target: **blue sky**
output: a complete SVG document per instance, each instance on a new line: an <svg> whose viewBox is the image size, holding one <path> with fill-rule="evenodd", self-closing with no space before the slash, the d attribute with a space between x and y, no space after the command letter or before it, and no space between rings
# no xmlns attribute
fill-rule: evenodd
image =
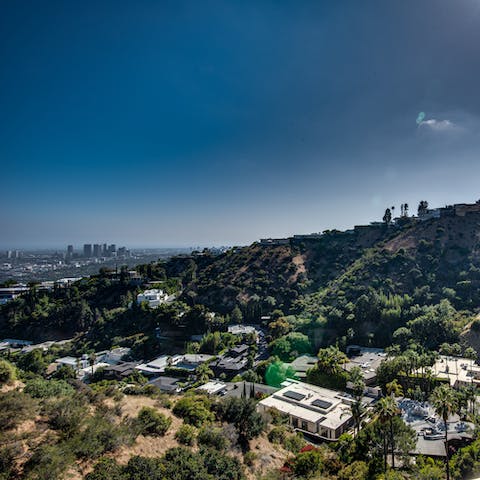
<svg viewBox="0 0 480 480"><path fill-rule="evenodd" d="M84 1L3 1L0 17L0 160L2 167L0 246L60 246L67 243L110 242L132 246L169 246L249 243L257 238L344 228L382 218L385 207L407 202L414 208L422 198L434 205L478 200L480 165L480 0L281 1ZM427 115L420 125L415 122L420 111Z"/></svg>

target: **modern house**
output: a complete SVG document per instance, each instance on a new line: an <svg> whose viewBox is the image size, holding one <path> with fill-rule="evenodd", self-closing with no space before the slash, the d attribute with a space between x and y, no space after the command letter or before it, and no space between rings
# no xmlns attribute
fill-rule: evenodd
<svg viewBox="0 0 480 480"><path fill-rule="evenodd" d="M116 365L109 365L104 368L104 373L106 378L112 379L121 380L131 375L135 371L135 367L139 364L136 362L121 362Z"/></svg>
<svg viewBox="0 0 480 480"><path fill-rule="evenodd" d="M223 374L227 377L230 378L240 373L247 368L248 362L249 345L243 344L242 345L238 345L230 350L227 354L221 357L216 361L209 364L217 377Z"/></svg>
<svg viewBox="0 0 480 480"><path fill-rule="evenodd" d="M353 426L353 419L348 406L353 402L352 398L340 392L293 380L288 380L282 384L283 388L259 402L257 407L260 412L267 412L274 409L288 416L290 425L295 429L306 433L323 440L334 441Z"/></svg>
<svg viewBox="0 0 480 480"><path fill-rule="evenodd" d="M199 365L208 361L212 360L215 356L204 354L185 354L183 355L176 355L172 356L164 355L147 363L141 364L135 367L138 370L143 374L151 377L157 375L157 376L165 373L166 368L174 368L184 370L190 372L194 372Z"/></svg>
<svg viewBox="0 0 480 480"><path fill-rule="evenodd" d="M308 355L301 355L294 360L289 364L293 369L296 373L296 378L302 380L306 378L308 370L314 368L318 362L318 358L314 356Z"/></svg>
<svg viewBox="0 0 480 480"><path fill-rule="evenodd" d="M355 367L359 367L366 385L369 386L375 385L377 380L377 376L376 372L381 363L386 359L386 354L382 349L366 347L354 345L349 345L346 349L347 356L350 360L344 365L344 369L349 372Z"/></svg>
<svg viewBox="0 0 480 480"><path fill-rule="evenodd" d="M232 325L228 326L228 333L230 333L234 335L244 335L248 334L257 333L257 331L254 326L245 325L241 325L237 324L238 325Z"/></svg>
<svg viewBox="0 0 480 480"><path fill-rule="evenodd" d="M162 290L158 289L152 289L146 290L144 292L137 295L137 303L140 304L146 302L150 308L155 308L164 303L168 300L168 294Z"/></svg>
<svg viewBox="0 0 480 480"><path fill-rule="evenodd" d="M438 379L442 379L449 382L452 387L456 389L472 385L479 387L480 385L480 366L474 360L465 358L450 356L440 355L437 359L432 367L427 367L425 370ZM415 372L418 374L425 373L419 369Z"/></svg>

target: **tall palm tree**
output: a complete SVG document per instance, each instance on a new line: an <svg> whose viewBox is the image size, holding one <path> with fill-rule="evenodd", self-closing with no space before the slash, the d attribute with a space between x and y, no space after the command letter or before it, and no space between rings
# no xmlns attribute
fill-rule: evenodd
<svg viewBox="0 0 480 480"><path fill-rule="evenodd" d="M477 387L473 384L469 384L465 389L465 393L468 401L470 405L470 412L474 417L475 413L476 400L477 392Z"/></svg>
<svg viewBox="0 0 480 480"><path fill-rule="evenodd" d="M446 467L446 476L447 480L450 480L449 456L448 441L448 419L451 414L455 412L457 404L457 398L454 390L448 384L444 384L434 389L430 399L437 415L443 419L445 430Z"/></svg>
<svg viewBox="0 0 480 480"><path fill-rule="evenodd" d="M361 421L367 410L363 402L361 397L355 397L352 403L347 407L345 407L344 411L341 415L342 418L345 414L350 414L353 420L354 428L354 437L360 432Z"/></svg>
<svg viewBox="0 0 480 480"><path fill-rule="evenodd" d="M380 399L374 407L374 413L378 419L383 428L384 459L384 471L387 472L388 442L388 438L390 435L391 453L392 467L395 468L395 462L394 455L395 451L394 440L393 418L398 414L398 407L393 396L387 396Z"/></svg>

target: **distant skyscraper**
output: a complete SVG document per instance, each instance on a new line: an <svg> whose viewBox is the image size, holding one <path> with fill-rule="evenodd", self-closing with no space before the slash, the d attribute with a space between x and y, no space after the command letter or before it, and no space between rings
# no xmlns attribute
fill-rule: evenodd
<svg viewBox="0 0 480 480"><path fill-rule="evenodd" d="M93 256L96 257L101 257L102 255L102 245L100 244L94 244L93 247Z"/></svg>
<svg viewBox="0 0 480 480"><path fill-rule="evenodd" d="M84 244L83 249L83 256L87 258L91 257L92 255L92 244Z"/></svg>
<svg viewBox="0 0 480 480"><path fill-rule="evenodd" d="M116 256L116 245L114 244L110 244L108 248L108 256Z"/></svg>
<svg viewBox="0 0 480 480"><path fill-rule="evenodd" d="M72 257L73 255L73 245L68 245L67 248L67 255L68 257Z"/></svg>
<svg viewBox="0 0 480 480"><path fill-rule="evenodd" d="M105 256L106 257L108 253L107 245L105 242L102 247L102 252L103 256Z"/></svg>

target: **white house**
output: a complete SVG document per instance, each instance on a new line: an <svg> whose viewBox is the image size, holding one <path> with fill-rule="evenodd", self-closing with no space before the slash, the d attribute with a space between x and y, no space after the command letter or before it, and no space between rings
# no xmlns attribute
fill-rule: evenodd
<svg viewBox="0 0 480 480"><path fill-rule="evenodd" d="M168 294L162 290L158 289L151 289L149 290L145 290L144 292L137 295L137 303L140 304L144 302L148 303L149 307L154 308L158 307L160 304L165 303L168 299Z"/></svg>
<svg viewBox="0 0 480 480"><path fill-rule="evenodd" d="M284 381L284 387L258 403L257 409L261 412L267 412L272 409L276 410L288 416L290 425L294 428L314 435L322 439L333 441L338 439L341 434L349 430L353 424L353 419L349 409L352 399L340 392L293 380Z"/></svg>
<svg viewBox="0 0 480 480"><path fill-rule="evenodd" d="M235 324L237 325L232 325L228 326L228 333L230 333L234 335L244 335L253 333L257 333L255 327L247 325L243 325Z"/></svg>

